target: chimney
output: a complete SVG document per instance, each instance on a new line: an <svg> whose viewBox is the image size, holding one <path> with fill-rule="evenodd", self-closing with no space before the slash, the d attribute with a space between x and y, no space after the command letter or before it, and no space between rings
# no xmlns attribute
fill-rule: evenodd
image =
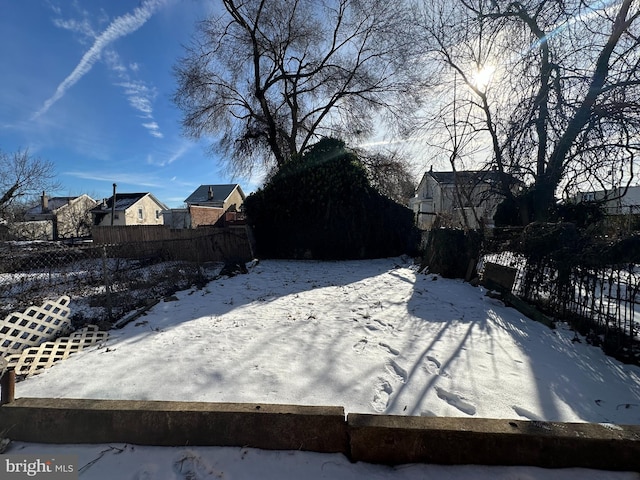
<svg viewBox="0 0 640 480"><path fill-rule="evenodd" d="M42 213L46 213L49 210L48 205L48 198L45 191L43 191L42 194L41 201Z"/></svg>
<svg viewBox="0 0 640 480"><path fill-rule="evenodd" d="M212 186L209 186L208 191L208 199L209 201L213 200L214 197L213 190Z"/></svg>

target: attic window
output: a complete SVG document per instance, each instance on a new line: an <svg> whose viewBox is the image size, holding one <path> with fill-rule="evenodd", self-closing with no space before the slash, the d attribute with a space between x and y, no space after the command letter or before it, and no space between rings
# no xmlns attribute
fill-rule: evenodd
<svg viewBox="0 0 640 480"><path fill-rule="evenodd" d="M143 210L144 209L140 208L138 210L138 218L139 220L143 220Z"/></svg>

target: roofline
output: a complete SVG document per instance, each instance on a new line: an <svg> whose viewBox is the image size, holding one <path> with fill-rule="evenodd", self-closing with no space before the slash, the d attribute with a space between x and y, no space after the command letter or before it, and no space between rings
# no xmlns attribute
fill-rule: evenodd
<svg viewBox="0 0 640 480"><path fill-rule="evenodd" d="M191 196L196 191L202 187L219 186L228 185L232 185L233 187L229 195L222 200L223 203L231 196L236 188L238 189L243 199L243 200L247 198L241 187L239 183L231 183L227 184L202 184L197 187L192 194L187 197L184 201L185 204ZM198 203L203 203L212 202L212 200L205 200L207 201L195 202ZM218 202L221 200L217 200Z"/></svg>
<svg viewBox="0 0 640 480"><path fill-rule="evenodd" d="M170 208L162 202L157 199L151 192L134 192L132 193L123 193L115 195L117 201L118 197L127 196L140 195L140 197L133 203L126 208L113 208L114 211L125 211L130 208L145 197L148 196L155 202L164 210L168 210ZM103 212L108 213L113 209L109 207L108 211L104 210L101 206L102 202L97 202L96 207L92 208L90 212ZM113 194L111 197L108 197L107 201L113 198Z"/></svg>

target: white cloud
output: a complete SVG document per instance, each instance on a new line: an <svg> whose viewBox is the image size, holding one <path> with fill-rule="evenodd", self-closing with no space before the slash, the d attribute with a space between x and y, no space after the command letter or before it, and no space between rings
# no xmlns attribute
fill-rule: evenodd
<svg viewBox="0 0 640 480"><path fill-rule="evenodd" d="M148 130L151 135L157 138L163 138L160 128L153 116L153 108L152 103L157 95L156 89L148 87L147 84L138 80L132 80L129 74L128 68L124 65L119 56L113 49L107 49L104 53L104 59L106 64L112 71L116 73L121 82L114 85L123 88L128 102L132 108L139 112L142 119L152 120L141 125Z"/></svg>
<svg viewBox="0 0 640 480"><path fill-rule="evenodd" d="M87 180L101 181L120 184L147 187L152 187L159 188L165 186L160 182L155 182L149 178L149 173L144 173L139 175L133 174L118 174L99 172L77 171L68 171L63 174Z"/></svg>
<svg viewBox="0 0 640 480"><path fill-rule="evenodd" d="M54 25L58 27L75 33L79 33L87 37L95 38L96 34L90 24L89 20L86 18L80 21L73 19L69 19L65 20L60 18L57 18L53 20Z"/></svg>
<svg viewBox="0 0 640 480"><path fill-rule="evenodd" d="M193 144L188 143L184 143L167 161L167 164L171 164L177 160L193 147Z"/></svg>
<svg viewBox="0 0 640 480"><path fill-rule="evenodd" d="M136 110L142 118L150 121L141 125L148 130L149 134L156 138L163 138L164 136L153 116L153 108L152 103L157 95L155 88L151 88L144 82L137 80L132 80L127 67L124 65L119 56L113 49L107 49L104 53L104 58L105 62L111 70L117 74L121 82L115 84L123 89L129 105Z"/></svg>
<svg viewBox="0 0 640 480"><path fill-rule="evenodd" d="M45 113L59 100L65 95L66 91L81 79L84 75L90 71L93 66L100 58L103 51L109 44L122 37L133 33L146 23L148 19L152 16L164 0L145 0L140 7L135 8L133 12L121 16L112 21L104 31L96 37L94 42L90 49L85 53L78 64L71 73L58 86L54 94L48 99L44 103L43 107L32 116L32 119L36 119Z"/></svg>
<svg viewBox="0 0 640 480"><path fill-rule="evenodd" d="M147 162L148 164L160 167L164 167L173 163L180 158L194 146L194 143L184 142L174 151L172 153L168 152L169 156L167 157L163 154L157 156L163 159L156 160L151 154L147 155ZM143 125L148 128L152 128L154 126L152 125Z"/></svg>
<svg viewBox="0 0 640 480"><path fill-rule="evenodd" d="M163 138L164 135L160 132L160 129L158 124L154 121L154 122L143 123L142 126L148 130L151 135L157 138Z"/></svg>

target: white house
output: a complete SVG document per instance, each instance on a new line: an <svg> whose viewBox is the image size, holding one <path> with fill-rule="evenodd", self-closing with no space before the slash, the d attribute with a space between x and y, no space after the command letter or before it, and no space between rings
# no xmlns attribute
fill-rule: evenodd
<svg viewBox="0 0 640 480"><path fill-rule="evenodd" d="M623 187L616 187L609 190L605 190L586 192L581 193L576 197L577 202L602 202L604 213L608 215L617 215L640 214L640 186L631 186L627 188Z"/></svg>
<svg viewBox="0 0 640 480"><path fill-rule="evenodd" d="M100 226L163 225L163 217L162 212L169 208L150 193L146 192L144 193L117 193L115 196L115 205L113 196L108 199L103 200L97 207L91 210L93 218L93 225Z"/></svg>
<svg viewBox="0 0 640 480"><path fill-rule="evenodd" d="M16 223L11 226L12 233L16 238L29 239L56 240L86 237L90 235L91 217L90 211L98 203L86 194L74 197L50 197L43 191L39 204L28 209L25 213L25 221Z"/></svg>
<svg viewBox="0 0 640 480"><path fill-rule="evenodd" d="M437 218L441 226L461 227L473 229L493 226L493 217L499 204L505 198L500 192L500 180L498 171L461 171L435 172L431 169L423 175L415 195L409 202L409 207L413 210L418 228L425 230L431 229ZM519 188L520 183L512 177L508 177L514 192Z"/></svg>

